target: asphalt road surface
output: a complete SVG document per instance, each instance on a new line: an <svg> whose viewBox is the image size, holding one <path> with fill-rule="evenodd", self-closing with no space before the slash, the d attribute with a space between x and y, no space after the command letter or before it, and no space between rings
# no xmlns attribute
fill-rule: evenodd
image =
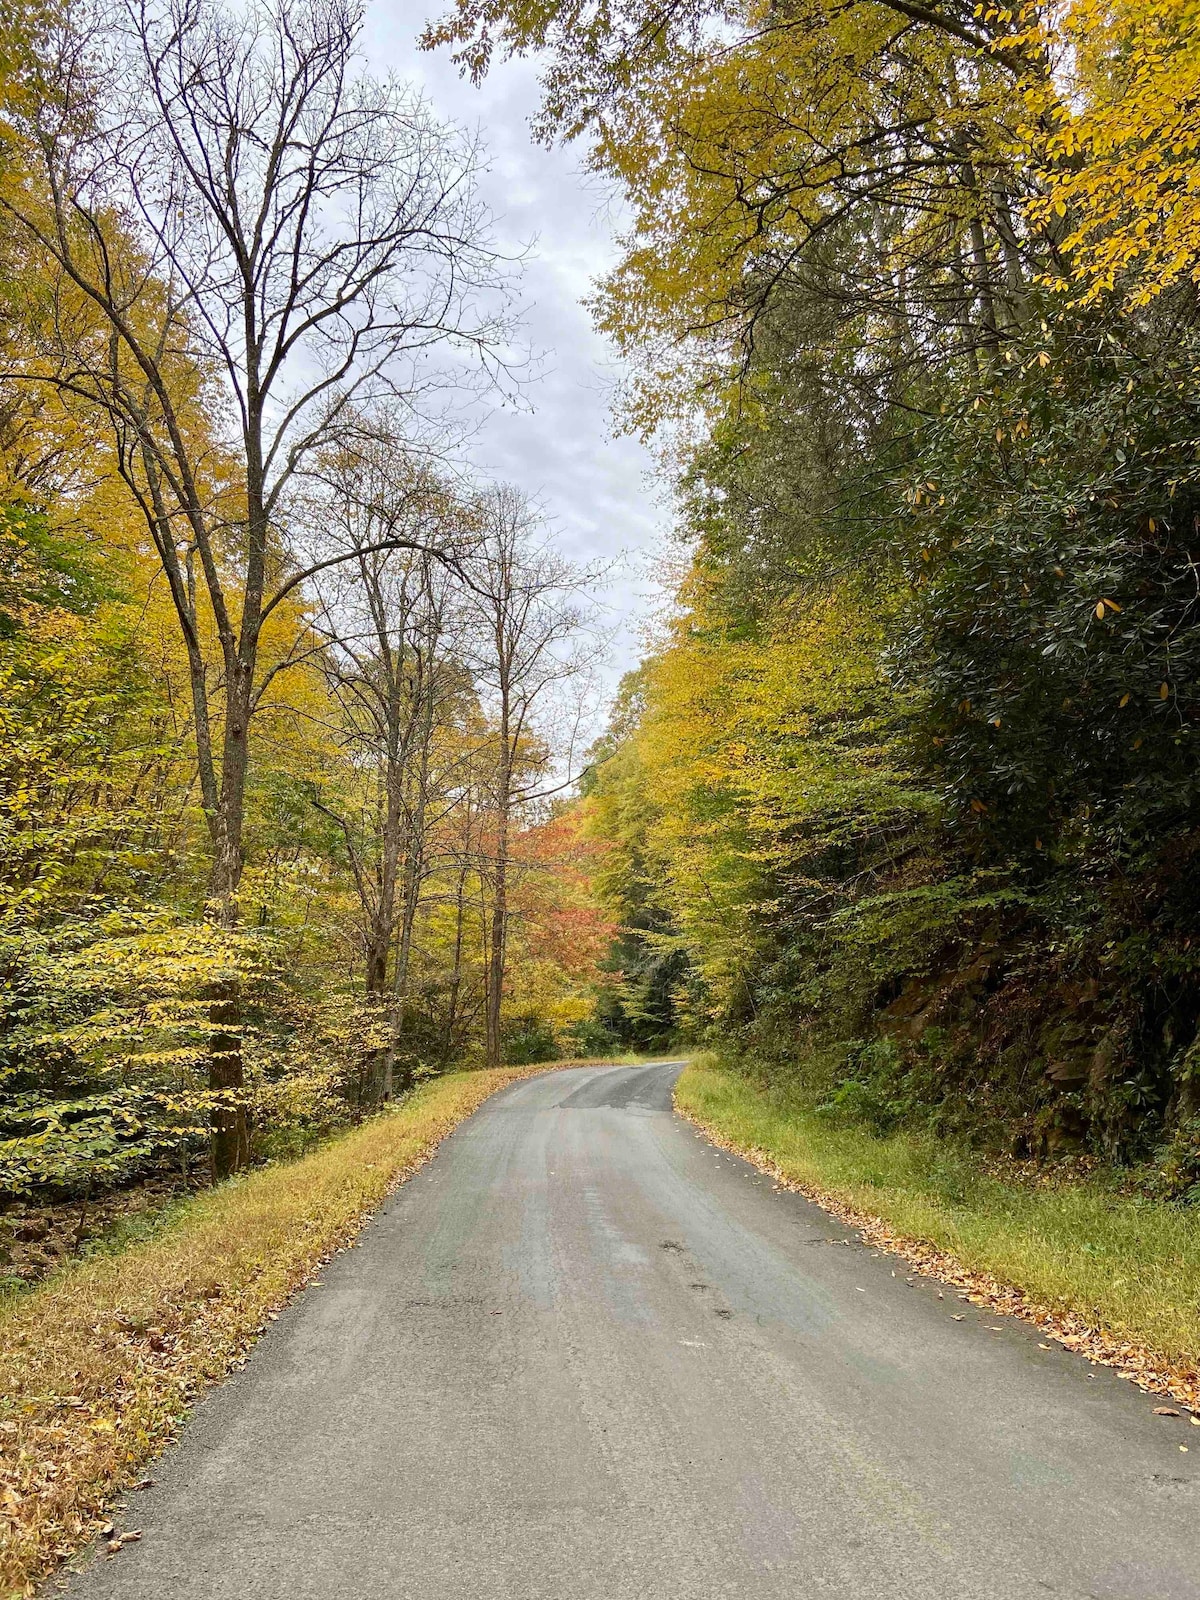
<svg viewBox="0 0 1200 1600"><path fill-rule="evenodd" d="M1151 1398L1056 1346L1043 1351L1035 1330L966 1305L863 1245L821 1211L710 1145L670 1112L670 1063L640 1068L577 1068L518 1083L484 1105L270 1329L245 1369L200 1406L120 1525L144 1528L144 1540L96 1561L69 1588L71 1600L769 1600L1021 1600L1054 1596L1163 1600L1200 1596L1200 1428L1153 1414Z"/></svg>

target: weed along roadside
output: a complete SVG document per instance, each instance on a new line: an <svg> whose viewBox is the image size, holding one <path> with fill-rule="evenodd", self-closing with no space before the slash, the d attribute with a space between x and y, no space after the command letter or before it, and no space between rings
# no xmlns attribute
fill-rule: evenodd
<svg viewBox="0 0 1200 1600"><path fill-rule="evenodd" d="M0 1315L0 1413L2 1541L0 1545L0 1592L6 1599L33 1593L33 1584L105 1527L104 1505L116 1492L137 1482L147 1461L165 1445L191 1402L235 1367L290 1296L310 1281L323 1262L347 1244L390 1191L412 1174L450 1131L497 1089L550 1068L546 1065L455 1073L421 1087L396 1107L297 1161L252 1172L184 1203L155 1236L115 1254L77 1261L10 1303ZM137 1530L111 1530L114 1541Z"/></svg>
<svg viewBox="0 0 1200 1600"><path fill-rule="evenodd" d="M901 1131L882 1138L862 1125L823 1114L803 1092L765 1088L713 1056L697 1057L681 1074L675 1089L675 1108L713 1141L747 1158L783 1186L800 1192L861 1232L868 1244L901 1257L913 1272L953 1285L963 1299L1033 1323L1049 1338L1119 1372L1152 1393L1169 1396L1200 1417L1200 1218L1194 1209L1115 1193L1094 1181L1035 1182L996 1174L972 1153L935 1137Z"/></svg>

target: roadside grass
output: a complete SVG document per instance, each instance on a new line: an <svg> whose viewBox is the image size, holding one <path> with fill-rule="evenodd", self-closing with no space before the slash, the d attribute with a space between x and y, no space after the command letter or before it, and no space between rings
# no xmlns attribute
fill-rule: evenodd
<svg viewBox="0 0 1200 1600"><path fill-rule="evenodd" d="M1097 1181L1037 1182L996 1176L964 1147L908 1131L880 1137L861 1125L832 1118L794 1086L772 1091L720 1063L715 1056L696 1057L678 1079L675 1102L682 1113L712 1135L740 1151L768 1158L788 1182L884 1223L902 1254L904 1241L927 1242L968 1269L1020 1290L1029 1304L1010 1308L1037 1321L1042 1310L1070 1316L1107 1336L1108 1354L1096 1343L1070 1337L1065 1341L1142 1379L1145 1351L1158 1358L1175 1392L1191 1395L1200 1361L1200 1210L1115 1193ZM1122 1359L1123 1341L1139 1347Z"/></svg>
<svg viewBox="0 0 1200 1600"><path fill-rule="evenodd" d="M240 1362L277 1311L337 1249L345 1246L390 1191L419 1165L451 1130L496 1090L518 1079L579 1061L448 1075L430 1082L390 1110L294 1162L258 1170L174 1205L129 1246L81 1258L0 1308L0 1596L29 1596L35 1583L102 1528L104 1503L137 1480L148 1459L165 1445L191 1401Z"/></svg>

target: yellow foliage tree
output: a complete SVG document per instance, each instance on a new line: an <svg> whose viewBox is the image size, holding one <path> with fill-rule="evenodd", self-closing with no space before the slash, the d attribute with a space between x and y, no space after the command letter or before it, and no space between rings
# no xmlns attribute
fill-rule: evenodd
<svg viewBox="0 0 1200 1600"><path fill-rule="evenodd" d="M455 14L429 34L429 43L454 42L461 62L481 74L495 52L539 51L547 62L541 129L548 135L587 136L595 169L618 180L632 207L624 258L601 288L596 305L602 326L644 365L632 416L643 429L701 395L723 403L732 350L743 359L754 348L758 319L782 289L817 278L867 310L875 340L895 340L905 319L922 306L952 307L991 344L1019 317L1026 283L1011 157L1016 140L1014 83L1042 81L1048 61L1033 5L984 6L903 0L692 1L649 15L635 3L592 8L543 0L459 0Z"/></svg>
<svg viewBox="0 0 1200 1600"><path fill-rule="evenodd" d="M880 661L891 604L849 582L778 611L767 628L750 637L726 623L710 581L697 570L687 585L688 608L675 623L666 646L642 670L637 721L601 771L589 804L595 831L613 842L616 861L598 876L598 888L614 905L621 900L623 790L631 786L640 805L638 828L658 899L702 981L700 991L712 1015L729 1022L752 1005L753 978L783 919L799 900L828 899L821 861L832 851L869 855L881 871L889 860L890 840L908 832L922 802L909 786L894 747L895 698L884 682Z"/></svg>
<svg viewBox="0 0 1200 1600"><path fill-rule="evenodd" d="M1089 303L1117 288L1135 306L1143 306L1177 284L1200 279L1200 6L1195 0L1075 0L1061 15L1052 41L1060 62L1057 78L1029 88L1029 102L1037 120L1033 137L1046 166L1047 191L1035 208L1038 213L1062 219L1066 228L1065 251L1074 285Z"/></svg>

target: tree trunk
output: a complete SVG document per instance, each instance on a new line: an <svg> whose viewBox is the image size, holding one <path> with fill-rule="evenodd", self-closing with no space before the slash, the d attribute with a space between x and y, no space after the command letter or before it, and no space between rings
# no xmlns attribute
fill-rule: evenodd
<svg viewBox="0 0 1200 1600"><path fill-rule="evenodd" d="M501 1009L505 969L505 949L507 925L507 878L509 813L511 802L512 756L506 693L500 719L500 766L497 789L497 826L495 870L486 997L485 1058L489 1067L499 1066L501 1057Z"/></svg>
<svg viewBox="0 0 1200 1600"><path fill-rule="evenodd" d="M393 673L393 686L388 698L389 730L383 782L385 797L380 833L379 892L370 934L365 977L367 994L382 998L390 993L388 968L396 921L396 901L400 878L400 859L405 835L403 798L404 740L401 736L399 702L400 675ZM373 1105L392 1099L398 1013L394 1000L386 1044L374 1054L371 1089ZM401 964L397 962L396 977L398 983Z"/></svg>
<svg viewBox="0 0 1200 1600"><path fill-rule="evenodd" d="M235 927L239 916L237 893L243 866L242 848L246 776L248 768L249 674L237 674L227 690L225 735L214 853L209 886L209 917L223 928ZM208 996L212 1002L209 1015L213 1030L208 1046L210 1091L228 1095L229 1100L214 1109L211 1119L211 1160L213 1181L219 1181L246 1166L249 1158L249 1125L243 1097L244 1075L241 999L237 982L230 980L213 985Z"/></svg>
<svg viewBox="0 0 1200 1600"><path fill-rule="evenodd" d="M244 1167L249 1159L249 1130L246 1109L241 1097L244 1086L241 1025L242 1017L240 998L236 981L213 986L211 993L213 1001L209 1014L214 1030L209 1040L209 1085L212 1092L228 1094L230 1099L214 1108L211 1117L211 1156L213 1182L219 1181Z"/></svg>
<svg viewBox="0 0 1200 1600"><path fill-rule="evenodd" d="M499 1066L501 1058L500 1016L504 973L504 941L506 926L506 894L505 871L498 864L491 922L486 1021L486 1064L490 1067Z"/></svg>
<svg viewBox="0 0 1200 1600"><path fill-rule="evenodd" d="M459 864L455 901L455 934L444 1047L447 1057L455 1053L459 1002L462 984L462 964L465 939L466 889L472 849L472 787L468 784L465 802L466 806L462 853Z"/></svg>
<svg viewBox="0 0 1200 1600"><path fill-rule="evenodd" d="M456 895L456 908L455 933L444 1046L445 1053L448 1057L454 1052L458 1018L458 1004L461 991L465 917L465 893L467 868L465 863L460 867Z"/></svg>

